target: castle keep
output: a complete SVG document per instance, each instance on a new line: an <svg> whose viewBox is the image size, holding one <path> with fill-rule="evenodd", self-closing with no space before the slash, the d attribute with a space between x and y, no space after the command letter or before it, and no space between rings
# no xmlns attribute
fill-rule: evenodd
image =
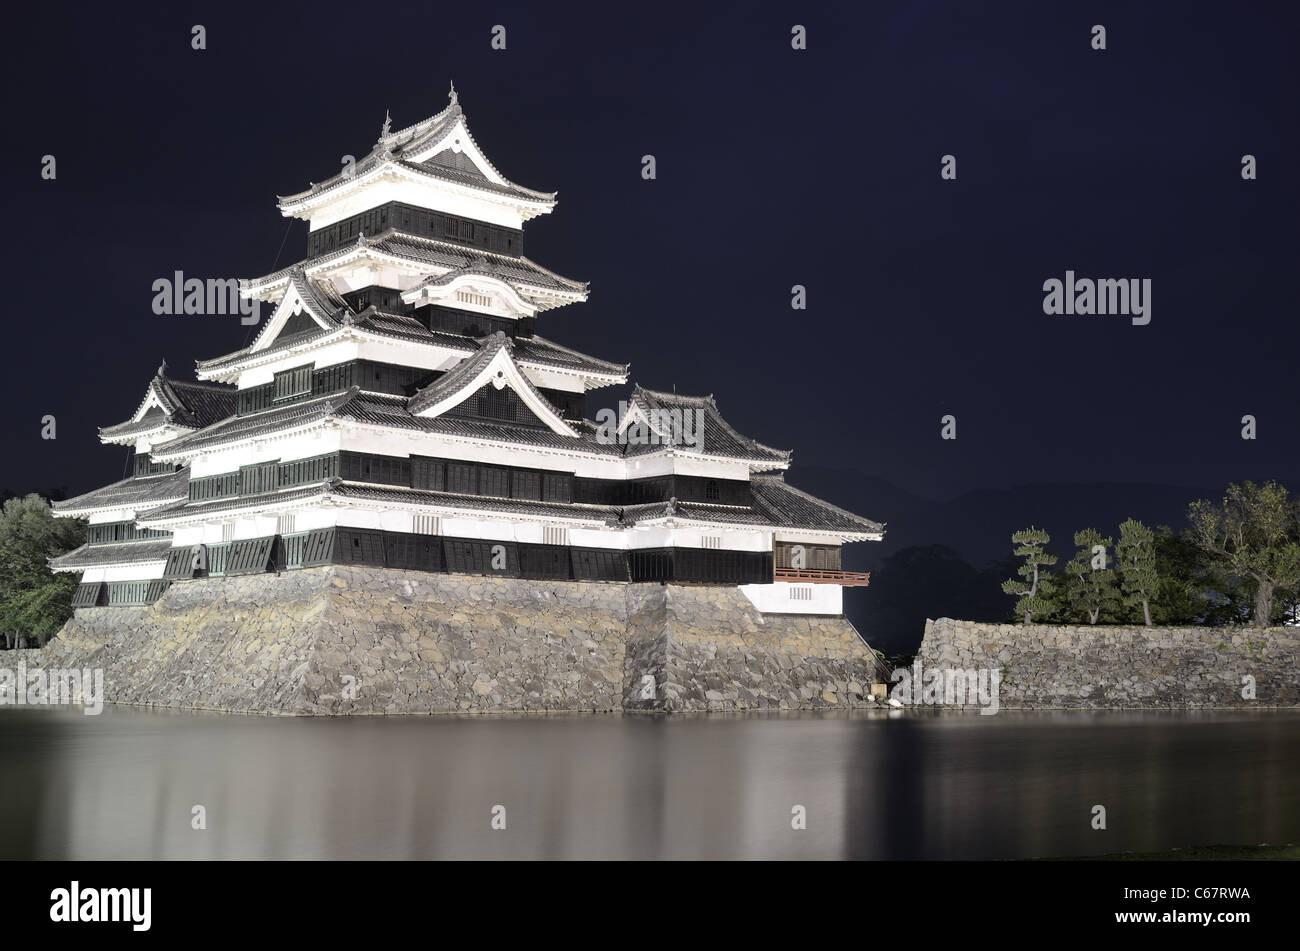
<svg viewBox="0 0 1300 951"><path fill-rule="evenodd" d="M131 477L56 505L56 514L89 519L88 544L51 562L53 569L82 574L64 641L133 661L130 669L170 683L166 698L119 683L119 696L141 702L186 704L186 688L162 668L220 647L220 629L192 622L204 599L255 590L265 617L229 620L287 631L295 620L276 615L277 591L297 604L313 602L313 585L351 590L359 583L406 598L406 622L390 633L396 646L436 628L464 647L433 647L453 679L433 701L400 709L462 709L492 695L473 668L475 613L441 598L449 592L478 591L483 615L508 601L512 612L541 612L494 634L505 641L556 637L545 617L564 615L565 637L582 634L584 611L603 610L623 633L602 670L622 670L629 682L573 700L544 685L503 687L496 706L514 709L747 706L737 684L760 706L835 704L871 676L872 654L843 617L843 587L866 583L867 575L842 570L842 545L882 538L883 526L801 492L782 478L792 457L733 429L713 398L635 387L625 399L599 395L628 382L628 365L580 353L542 335L545 311L587 300L587 285L555 273L524 256L524 224L555 209L556 197L508 181L480 151L453 90L446 109L404 130L385 125L370 154L332 178L278 201L282 214L309 222L307 256L294 265L241 283L241 293L271 312L247 347L197 363L197 381L179 380L160 367L129 420L100 429L101 440L135 452ZM347 712L327 702L350 651L339 645L327 665L302 629L322 622L301 616L291 638L316 680L283 687L288 712ZM744 656L771 655L753 668L771 678L805 664L800 632L837 666L804 677L818 689L752 682ZM678 603L680 636L692 638L692 663L673 673L667 623L642 603ZM170 662L158 657L122 624L181 650ZM365 629L364 592L354 592L349 623ZM194 705L241 707L195 690ZM741 665L711 687L709 665L729 666ZM709 640L712 628L725 632L724 660ZM268 642L241 628L229 637L260 646ZM395 651L420 664L420 647ZM249 709L278 709L268 698Z"/></svg>

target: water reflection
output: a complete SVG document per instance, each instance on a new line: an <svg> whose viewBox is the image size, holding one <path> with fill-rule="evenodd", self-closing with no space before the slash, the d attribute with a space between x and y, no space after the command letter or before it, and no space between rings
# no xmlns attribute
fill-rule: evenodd
<svg viewBox="0 0 1300 951"><path fill-rule="evenodd" d="M580 715L525 718L272 719L110 709L97 718L57 709L0 712L0 761L7 801L0 811L0 858L324 859L529 858L767 859L996 858L1159 850L1197 844L1283 842L1300 839L1300 714L1141 714L859 715L654 718ZM1107 831L1091 830L1091 809L1098 803L1107 809ZM806 809L807 830L791 829L792 806ZM506 831L491 829L492 809L504 805ZM194 806L206 809L206 830L192 829Z"/></svg>

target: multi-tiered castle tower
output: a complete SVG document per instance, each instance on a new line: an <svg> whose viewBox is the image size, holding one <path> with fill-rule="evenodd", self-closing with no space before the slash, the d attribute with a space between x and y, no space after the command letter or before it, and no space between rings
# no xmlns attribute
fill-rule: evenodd
<svg viewBox="0 0 1300 951"><path fill-rule="evenodd" d="M636 388L624 403L597 395L628 380L628 366L577 352L538 333L546 310L587 300L587 286L538 265L524 255L524 224L556 207L556 196L515 185L497 170L473 139L453 89L447 108L415 125L391 132L387 120L375 147L353 167L278 202L282 214L309 222L307 257L290 267L241 283L241 294L273 309L250 346L197 364L198 382L181 382L160 369L130 420L101 430L101 441L135 448L131 478L56 505L56 514L89 518L89 544L52 562L56 570L82 572L77 607L151 604L170 585L195 579L346 564L431 572L596 582L678 582L739 587L762 612L839 615L843 585L866 583L866 576L841 570L843 544L882 538L882 526L800 492L782 480L791 456L739 433L722 418L714 399Z"/></svg>

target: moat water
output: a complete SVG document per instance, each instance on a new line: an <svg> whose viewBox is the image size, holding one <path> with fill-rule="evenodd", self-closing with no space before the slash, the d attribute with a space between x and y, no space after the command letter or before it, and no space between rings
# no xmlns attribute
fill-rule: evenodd
<svg viewBox="0 0 1300 951"><path fill-rule="evenodd" d="M98 717L63 709L0 709L0 859L600 859L968 859L1082 855L1220 844L1282 844L1300 841L1300 713L1001 713L997 716L901 714L648 717L597 715L530 717L298 719L149 712L109 707ZM1106 809L1106 830L1092 829L1096 805ZM794 829L799 806L807 828Z"/></svg>

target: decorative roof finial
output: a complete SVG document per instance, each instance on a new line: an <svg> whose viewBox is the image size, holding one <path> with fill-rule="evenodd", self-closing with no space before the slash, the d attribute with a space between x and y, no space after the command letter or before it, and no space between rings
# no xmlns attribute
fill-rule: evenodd
<svg viewBox="0 0 1300 951"><path fill-rule="evenodd" d="M161 362L156 375L161 378L165 376L167 365L165 357Z"/></svg>
<svg viewBox="0 0 1300 951"><path fill-rule="evenodd" d="M390 134L391 120L389 110L386 109L386 116L381 131L381 139L386 137Z"/></svg>
<svg viewBox="0 0 1300 951"><path fill-rule="evenodd" d="M450 81L449 100L449 105L458 105L458 96L454 87L454 81Z"/></svg>

